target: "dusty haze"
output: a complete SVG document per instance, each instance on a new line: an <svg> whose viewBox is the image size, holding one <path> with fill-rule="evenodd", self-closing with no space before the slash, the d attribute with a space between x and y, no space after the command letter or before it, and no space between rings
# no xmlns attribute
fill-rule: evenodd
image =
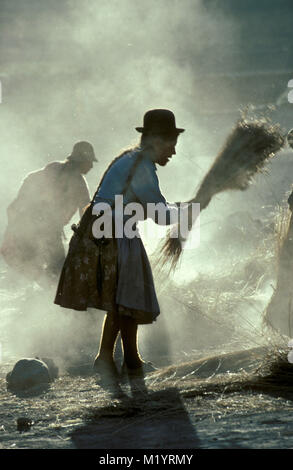
<svg viewBox="0 0 293 470"><path fill-rule="evenodd" d="M290 1L235 1L165 0L159 1L110 0L89 1L0 0L0 76L2 85L1 122L1 206L1 237L6 223L6 207L14 198L24 176L54 160L62 160L69 154L75 141L86 140L92 143L99 161L87 177L92 195L106 166L122 150L137 142L139 136L133 128L142 124L144 111L153 108L171 108L175 114L178 126L187 130L178 140L177 154L166 168L159 168L158 173L162 191L168 201L186 200L192 197L238 116L240 107L252 103L260 113L268 103L276 105L271 118L281 123L285 131L292 127L292 106L286 100L287 84L292 75L293 42L292 21L293 8ZM185 254L175 280L183 289L201 273L229 270L235 260L251 256L255 247L237 240L229 228L237 223L231 214L240 210L253 218L271 220L279 204L284 205L290 188L293 162L292 152L287 149L272 163L270 176L259 176L256 184L244 193L229 193L217 196L201 217L201 246L196 252ZM26 294L12 283L9 287L16 297L15 304L2 303L7 334L4 340L4 349L15 354L53 354L70 356L70 348L77 349L88 341L97 342L102 315L65 312L51 304L52 293L41 294L30 285L31 294ZM186 318L181 316L181 306L172 302L172 292L165 292L158 280L158 291L162 309L161 324L142 329L146 336L141 348L151 360L150 331L157 328L156 339L165 345L165 353L171 355L172 348L190 350L212 345L213 341L225 342L225 336L211 338L207 333L206 342L198 337L198 317L194 317L194 341L185 338ZM257 318L252 315L252 320L259 324L259 316L270 295L268 280L256 301ZM145 240L148 253L152 253L155 247L154 241ZM180 334L175 342L173 334L178 326ZM233 244L233 255L224 249ZM7 270L2 261L1 270Z"/></svg>

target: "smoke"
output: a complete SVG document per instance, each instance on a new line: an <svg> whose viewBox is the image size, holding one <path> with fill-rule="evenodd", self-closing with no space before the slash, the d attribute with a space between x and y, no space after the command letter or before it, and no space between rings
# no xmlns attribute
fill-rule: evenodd
<svg viewBox="0 0 293 470"><path fill-rule="evenodd" d="M253 82L244 74L258 69L259 57L263 57L262 68L273 67L270 44L268 37L272 11L256 12L252 4L240 10L227 1L222 9L217 1L189 0L150 0L146 2L131 0L88 0L80 1L0 0L0 39L2 91L0 148L2 159L1 184L1 206L2 234L6 223L5 209L14 198L24 176L53 160L62 160L69 154L75 141L86 140L92 143L99 162L87 176L92 195L106 166L122 149L130 146L139 139L134 127L141 125L145 111L152 108L169 108L175 113L177 125L187 130L178 140L177 154L166 168L157 170L162 191L168 201L184 201L192 197L239 114L238 107L254 100L263 91L263 103L274 101L276 92L265 95L263 79ZM226 226L226 217L237 208L251 211L250 201L256 201L254 190L243 194L226 194L217 196L202 216L201 250L186 254L177 281L181 283L192 280L209 265L214 267L220 258L222 270L225 259L217 257L216 237L220 226ZM47 328L58 323L61 333L59 344L64 343L68 347L80 332L92 330L92 323L72 317L63 321L64 313L47 315L51 300L47 298L43 303L38 301L25 308L31 316L29 322L34 326L42 314ZM45 349L44 331L41 342L35 329L27 330L29 349ZM283 199L283 191L275 189L272 204ZM289 15L283 14L283 31L289 31ZM148 251L152 253L157 245L153 241L145 240ZM256 205L271 192L259 190L261 194ZM252 44L257 52L252 54ZM79 346L84 342L80 336Z"/></svg>
<svg viewBox="0 0 293 470"><path fill-rule="evenodd" d="M124 147L138 138L134 127L140 124L145 111L153 107L165 107L172 108L179 124L187 128L189 135L182 137L186 147L183 153L190 153L188 149L191 143L194 156L200 153L200 112L199 98L203 92L200 83L207 53L212 64L219 51L217 41L231 43L233 36L233 23L220 15L215 17L204 8L201 1L178 2L174 0L159 2L151 1L146 4L130 0L122 2L94 1L43 2L29 1L23 3L2 1L3 16L1 24L3 85L2 122L5 132L1 142L1 152L8 160L13 154L14 162L21 162L21 172L17 172L18 184L23 172L39 167L53 158L60 159L69 154L75 140L91 141L103 166ZM102 170L98 169L89 176L91 187L95 188ZM172 174L170 187L171 199L180 195L177 185L175 195L172 189L174 178ZM175 163L173 172L177 170L181 163ZM186 187L183 182L178 186L181 191ZM8 196L13 198L13 191L9 190Z"/></svg>

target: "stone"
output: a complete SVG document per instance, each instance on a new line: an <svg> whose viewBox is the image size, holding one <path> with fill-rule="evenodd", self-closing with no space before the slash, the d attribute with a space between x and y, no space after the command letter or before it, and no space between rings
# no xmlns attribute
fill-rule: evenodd
<svg viewBox="0 0 293 470"><path fill-rule="evenodd" d="M40 359L34 358L26 358L18 361L14 366L12 371L7 374L6 379L7 385L7 389L13 391L21 391L29 389L36 386L48 384L52 381L50 374L49 369L46 363Z"/></svg>
<svg viewBox="0 0 293 470"><path fill-rule="evenodd" d="M34 423L34 421L29 418L23 417L21 417L17 419L17 430L20 432L29 431L31 427Z"/></svg>
<svg viewBox="0 0 293 470"><path fill-rule="evenodd" d="M49 371L50 377L52 381L57 378L59 373L59 369L56 365L52 359L41 357L43 358L36 357L36 359L38 359L44 362L47 366Z"/></svg>

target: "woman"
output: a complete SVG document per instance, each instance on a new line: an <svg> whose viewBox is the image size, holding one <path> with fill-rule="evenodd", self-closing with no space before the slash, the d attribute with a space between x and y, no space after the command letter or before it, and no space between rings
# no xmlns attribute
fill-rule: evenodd
<svg viewBox="0 0 293 470"><path fill-rule="evenodd" d="M93 206L108 203L112 211L112 221L117 215L117 209L114 205L116 195L122 195L124 207L133 202L140 203L145 215L149 203L157 204L162 203L166 210L166 225L172 222L172 213L160 191L155 164L165 166L175 153L177 138L184 130L176 127L174 114L168 110L156 109L147 112L144 117L144 125L135 129L142 134L139 147L128 150L112 161L102 179L90 206L86 211L71 240L68 254L61 274L55 302L61 306L81 310L95 308L107 311L104 322L99 351L95 359L94 368L97 372L104 373L117 374L114 359L115 344L120 331L123 346L124 362L130 375L143 374L145 364L140 356L137 343L137 325L152 323L159 316L160 311L155 291L151 269L143 244L138 234L133 238L129 238L124 232L121 238L114 236L94 238L92 233L93 223L97 218L92 215ZM129 220L129 216L123 215L123 223Z"/></svg>

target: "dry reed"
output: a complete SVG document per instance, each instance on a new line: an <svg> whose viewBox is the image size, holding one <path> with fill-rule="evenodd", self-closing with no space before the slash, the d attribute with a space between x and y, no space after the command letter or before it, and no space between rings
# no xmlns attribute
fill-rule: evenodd
<svg viewBox="0 0 293 470"><path fill-rule="evenodd" d="M266 164L284 145L284 138L281 132L279 125L273 125L267 118L247 120L246 116L242 116L235 126L225 143L223 148L217 156L212 166L202 182L194 198L187 203L200 203L200 211L207 207L213 196L220 192L228 190L245 190L250 184L257 173L263 172ZM182 250L182 241L180 238L180 223L172 227L167 236L167 238L159 248L158 261L163 264L171 262L171 270L177 266ZM191 218L191 210L188 217L189 227L189 231L194 221Z"/></svg>

